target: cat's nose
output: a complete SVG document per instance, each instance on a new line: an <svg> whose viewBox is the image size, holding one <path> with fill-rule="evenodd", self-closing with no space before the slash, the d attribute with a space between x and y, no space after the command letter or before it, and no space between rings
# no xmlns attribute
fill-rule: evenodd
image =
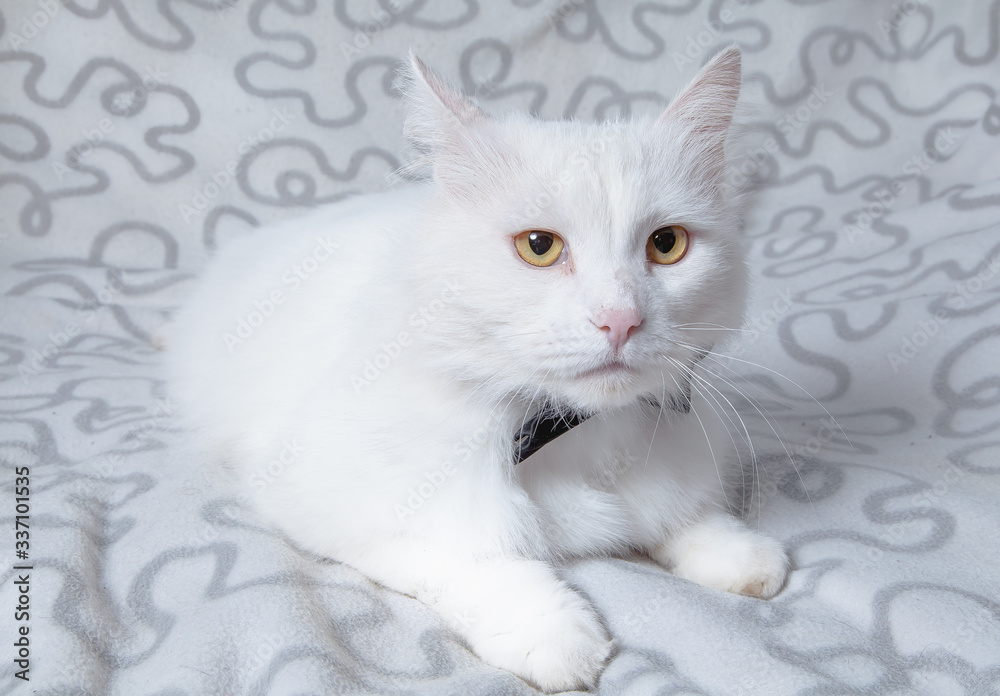
<svg viewBox="0 0 1000 696"><path fill-rule="evenodd" d="M642 324L642 318L636 310L627 310L613 309L611 310L603 310L594 317L593 322L600 329L606 332L608 340L616 354L620 351L634 331Z"/></svg>

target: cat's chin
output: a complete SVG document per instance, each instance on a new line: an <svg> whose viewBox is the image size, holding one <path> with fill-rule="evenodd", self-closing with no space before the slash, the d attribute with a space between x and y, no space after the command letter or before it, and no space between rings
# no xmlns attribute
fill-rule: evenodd
<svg viewBox="0 0 1000 696"><path fill-rule="evenodd" d="M614 363L585 371L558 384L557 401L567 403L577 410L584 412L591 413L624 407L636 401L647 391L642 388L641 374L637 371Z"/></svg>

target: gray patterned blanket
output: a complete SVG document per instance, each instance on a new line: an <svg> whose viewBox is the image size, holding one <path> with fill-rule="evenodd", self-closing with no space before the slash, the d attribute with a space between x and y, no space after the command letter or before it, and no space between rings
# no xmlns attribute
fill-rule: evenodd
<svg viewBox="0 0 1000 696"><path fill-rule="evenodd" d="M722 44L743 45L747 97L758 104L740 171L755 193L746 231L757 284L744 338L714 370L726 376L753 438L760 482L735 497L751 523L787 542L796 563L788 587L770 603L722 594L682 581L641 559L598 559L567 565L564 576L596 603L618 645L600 684L600 693L736 695L1000 694L1000 164L1000 1L674 0L625 4L609 0L4 0L0 6L0 641L0 693L60 695L401 694L534 694L516 677L483 664L422 604L374 585L350 567L300 552L234 501L212 494L166 399L152 338L215 249L255 227L358 192L385 188L405 156L393 72L410 47L492 110L527 109L547 118L603 119L656 110Z"/></svg>

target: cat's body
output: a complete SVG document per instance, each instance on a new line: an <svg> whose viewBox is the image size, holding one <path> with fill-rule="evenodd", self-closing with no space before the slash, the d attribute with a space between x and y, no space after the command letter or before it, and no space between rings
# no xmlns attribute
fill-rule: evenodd
<svg viewBox="0 0 1000 696"><path fill-rule="evenodd" d="M170 345L173 390L206 449L263 516L308 550L352 564L379 582L429 603L483 658L552 690L592 684L611 648L605 631L586 602L561 582L548 564L560 558L644 551L679 575L725 590L769 598L784 581L788 561L777 543L749 531L724 513L722 481L733 441L717 395L695 377L687 400L688 372L705 350L741 321L746 291L735 204L721 183L721 148L739 81L739 54L731 50L715 61L656 125L540 123L519 116L495 122L416 64L408 129L434 165L434 178L426 184L347 201L236 242L222 253L176 324ZM514 435L546 403L593 416L515 467ZM519 259L511 236L532 229L556 231L566 245L557 262L543 268ZM647 259L646 239L667 224L691 229L690 248L681 260L660 266ZM718 101L717 125L690 126ZM684 149L695 130L705 143Z"/></svg>

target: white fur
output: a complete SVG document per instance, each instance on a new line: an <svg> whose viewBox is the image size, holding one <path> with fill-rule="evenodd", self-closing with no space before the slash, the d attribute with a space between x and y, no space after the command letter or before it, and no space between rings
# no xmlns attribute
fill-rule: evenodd
<svg viewBox="0 0 1000 696"><path fill-rule="evenodd" d="M415 60L408 89L408 131L433 173L429 183L345 202L261 232L222 251L173 327L169 346L172 389L202 444L259 512L304 548L354 565L377 581L433 605L482 658L552 691L593 685L610 650L610 640L592 608L558 578L549 563L560 558L644 550L682 576L721 589L769 598L783 583L788 563L780 546L722 515L721 484L732 445L725 418L696 389L690 414L648 406L647 397L665 403L677 392L697 347L716 344L726 336L705 326L736 327L742 320L747 286L735 194L725 186L723 144L739 89L739 53L730 48L706 67L656 123L539 122L517 114L494 120ZM520 465L512 466L512 436L543 400L597 414ZM603 310L637 310L644 320L619 355L634 373L578 377L612 359L608 339L592 318ZM555 230L567 241L564 261L549 268L530 267L516 256L511 236L535 228ZM665 224L682 224L693 233L689 254L674 266L655 266L646 259L645 242L652 232Z"/></svg>

